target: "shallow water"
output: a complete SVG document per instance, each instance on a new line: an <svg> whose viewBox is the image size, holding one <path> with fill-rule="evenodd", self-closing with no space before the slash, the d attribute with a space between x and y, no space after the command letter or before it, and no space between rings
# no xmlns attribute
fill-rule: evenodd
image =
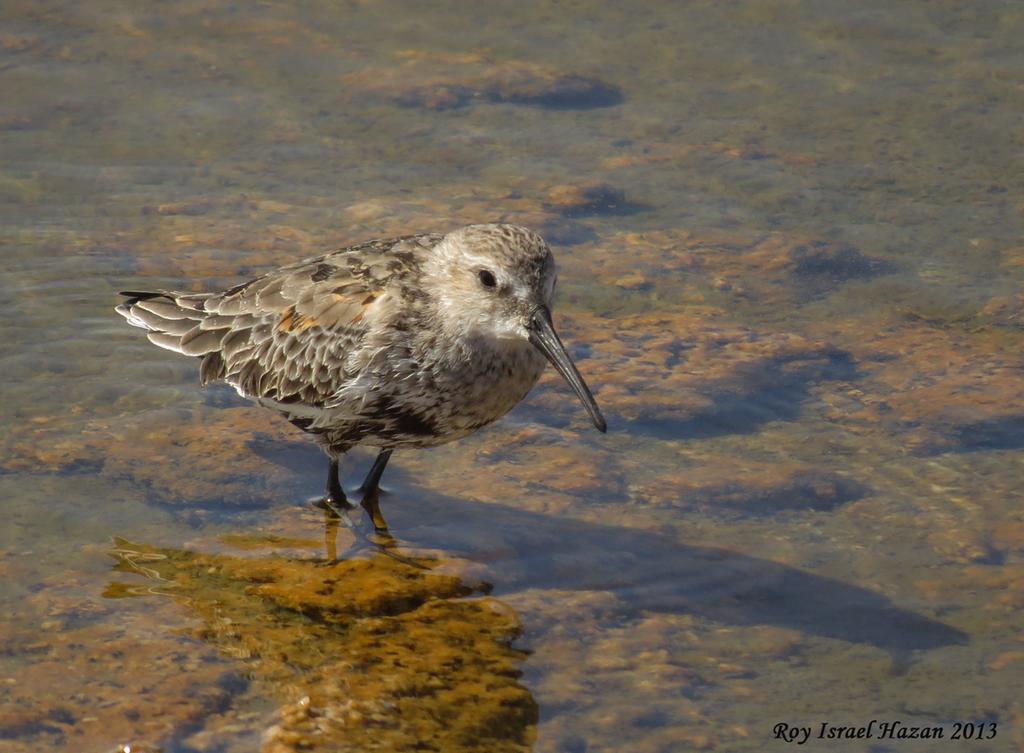
<svg viewBox="0 0 1024 753"><path fill-rule="evenodd" d="M462 4L9 3L0 8L0 751L166 750L774 751L776 726L867 725L872 719L940 727L948 743L978 751L1024 750L1024 8L1011 3ZM111 311L118 289L231 285L275 265L374 236L445 229L469 222L513 220L539 229L553 242L562 271L556 319L609 420L609 434L599 436L554 373L511 416L476 436L436 450L395 454L383 504L397 542L385 555L366 546L305 502L320 490L323 461L315 447L277 418L246 405L227 388L200 389L194 364L151 346ZM821 750L935 751L936 741L811 739ZM984 740L950 741L957 722L983 722ZM346 474L352 482L370 460L358 453Z"/></svg>

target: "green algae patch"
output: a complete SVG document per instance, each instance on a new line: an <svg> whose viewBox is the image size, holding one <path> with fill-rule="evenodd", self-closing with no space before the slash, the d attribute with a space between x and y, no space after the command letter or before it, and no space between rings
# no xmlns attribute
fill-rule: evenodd
<svg viewBox="0 0 1024 753"><path fill-rule="evenodd" d="M368 558L329 562L271 557L256 559L152 547L117 541L115 570L144 577L144 588L115 581L106 588L110 598L154 592L174 598L200 620L192 634L245 664L249 677L283 706L263 734L263 752L378 750L523 751L532 747L538 715L536 702L518 680L525 653L509 646L521 629L512 610L491 598L469 598L475 591L454 576L431 573L428 562L404 561L376 552Z"/></svg>

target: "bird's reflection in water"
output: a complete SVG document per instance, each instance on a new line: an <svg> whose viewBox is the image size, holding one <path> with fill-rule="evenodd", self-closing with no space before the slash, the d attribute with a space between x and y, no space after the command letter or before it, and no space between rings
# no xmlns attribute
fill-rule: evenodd
<svg viewBox="0 0 1024 753"><path fill-rule="evenodd" d="M353 543L343 551L341 559L347 559L362 551L375 552L413 568L428 569L425 559L406 556L399 552L400 542L392 536L379 506L379 498L376 492L371 498L364 497L361 502L363 513L353 516L357 509L351 503L323 505L319 499L314 501L314 506L321 508L324 514L324 549L327 563L339 562L338 545L338 533L342 527L353 535Z"/></svg>

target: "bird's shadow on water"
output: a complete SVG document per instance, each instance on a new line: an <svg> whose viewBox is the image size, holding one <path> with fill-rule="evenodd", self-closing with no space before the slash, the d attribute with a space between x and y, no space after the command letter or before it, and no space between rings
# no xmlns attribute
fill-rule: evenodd
<svg viewBox="0 0 1024 753"><path fill-rule="evenodd" d="M684 544L669 534L551 516L506 505L467 501L419 487L396 468L389 470L388 483L393 490L382 501L382 508L396 542L396 551L426 549L485 566L497 597L530 589L595 590L611 592L617 597L619 615L627 618L647 611L690 614L719 623L743 626L771 625L799 630L806 634L871 645L890 653L898 663L905 661L912 652L968 643L968 636L960 630L898 606L883 595L849 583L722 548ZM320 474L317 453L297 448L276 460L306 474Z"/></svg>
<svg viewBox="0 0 1024 753"><path fill-rule="evenodd" d="M466 502L426 491L389 499L383 508L393 531L408 545L440 549L448 554L484 564L491 574L496 597L530 588L612 591L618 598L622 616L633 616L645 611L692 614L716 622L742 626L771 625L799 630L808 634L875 646L903 659L909 652L967 643L969 637L960 630L894 605L888 598L867 589L763 559L715 547L689 545L661 533L543 515L503 505Z"/></svg>

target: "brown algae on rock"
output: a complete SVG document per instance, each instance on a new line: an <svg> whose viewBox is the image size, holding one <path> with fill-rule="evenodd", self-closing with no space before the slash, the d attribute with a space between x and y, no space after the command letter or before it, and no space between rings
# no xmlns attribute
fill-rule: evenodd
<svg viewBox="0 0 1024 753"><path fill-rule="evenodd" d="M262 691L283 703L277 718L267 723L261 750L270 753L294 751L438 750L449 751L525 751L531 749L537 717L537 703L518 680L524 653L509 646L521 628L513 611L491 598L461 598L475 595L472 589L453 576L430 573L428 560L417 566L377 553L365 559L325 562L269 557L255 559L151 547L120 541L113 553L118 571L143 576L144 583L111 582L106 594L117 597L156 590L180 603L201 623L191 633L241 663Z"/></svg>

